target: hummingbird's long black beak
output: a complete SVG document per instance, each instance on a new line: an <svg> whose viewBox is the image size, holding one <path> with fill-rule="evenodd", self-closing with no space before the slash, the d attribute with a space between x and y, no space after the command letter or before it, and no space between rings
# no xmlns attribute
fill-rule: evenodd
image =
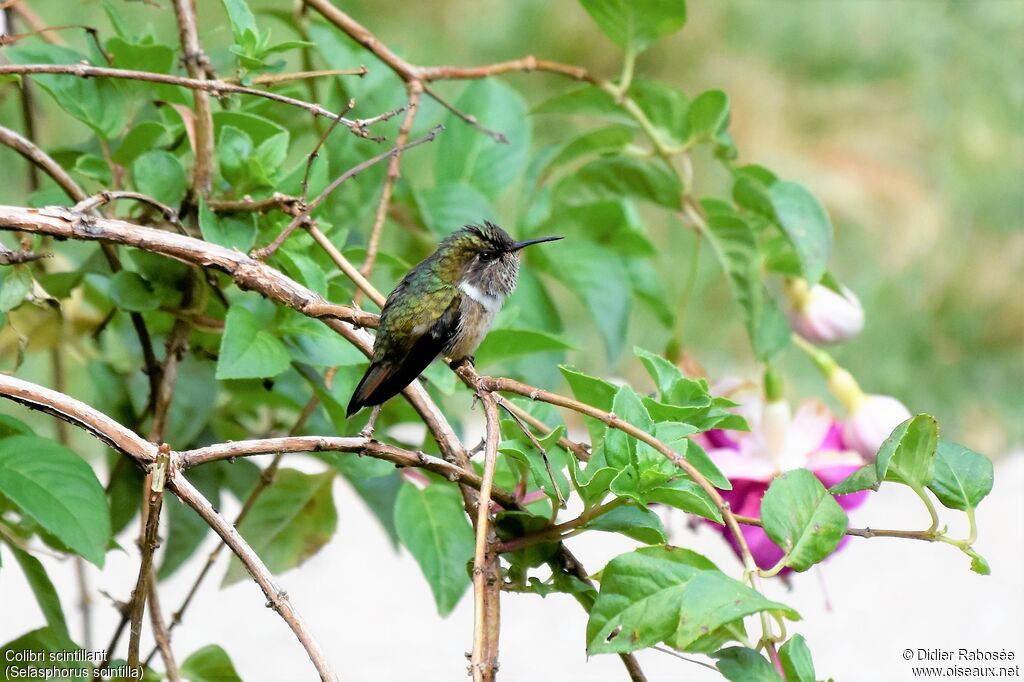
<svg viewBox="0 0 1024 682"><path fill-rule="evenodd" d="M554 241L562 239L564 238L560 236L551 236L547 237L543 237L525 240L514 243L507 251L511 252L517 251L527 246L538 243Z"/></svg>

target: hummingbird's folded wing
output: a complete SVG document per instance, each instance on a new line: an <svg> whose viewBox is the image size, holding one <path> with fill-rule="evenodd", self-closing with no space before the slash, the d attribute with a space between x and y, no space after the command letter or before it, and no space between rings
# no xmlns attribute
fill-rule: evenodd
<svg viewBox="0 0 1024 682"><path fill-rule="evenodd" d="M411 332L388 329L393 325L398 326L400 321L395 311L383 311L373 361L354 392L347 410L349 417L364 406L381 404L401 391L420 375L423 371L443 350L458 328L460 320L461 294L453 288L451 299L436 317L425 316L419 311L418 324L413 325Z"/></svg>

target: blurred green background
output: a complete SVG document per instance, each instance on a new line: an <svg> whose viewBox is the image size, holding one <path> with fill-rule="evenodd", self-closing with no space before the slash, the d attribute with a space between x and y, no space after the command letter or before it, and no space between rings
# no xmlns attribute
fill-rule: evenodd
<svg viewBox="0 0 1024 682"><path fill-rule="evenodd" d="M837 232L832 270L861 297L868 314L865 333L835 352L869 391L899 395L913 410L935 413L946 434L994 457L1019 448L1024 438L1024 45L1024 3L1013 0L940 1L912 0L691 0L687 27L640 56L637 75L659 78L692 96L710 87L725 90L732 99L731 133L740 150L740 163L761 163L809 187L828 206ZM619 73L619 54L575 1L432 0L418 3L377 0L338 3L404 56L419 64L479 64L530 54L584 66L603 77ZM704 249L682 329L664 329L647 310L634 308L630 340L659 351L675 332L713 376L756 372L737 308L709 249ZM664 254L657 262L662 285L681 309L690 263L693 234L662 213L651 213L648 227ZM581 350L569 355L572 362L592 370L630 376L636 369L627 352L609 369L599 345L585 346L592 322L567 299L559 306ZM31 6L46 25L84 23L108 36L110 23L99 1L36 0ZM39 135L44 148L71 147L89 138L88 130L57 111L41 93L44 116ZM824 395L823 382L800 354L790 350L783 360L792 398ZM199 0L203 41L216 60L231 38L220 2ZM25 204L24 166L10 151L0 149L0 202ZM505 77L533 105L573 85L542 73ZM153 24L162 37L176 34L166 0L158 8L142 2L115 2L119 14ZM563 140L572 130L573 120L542 115L533 119L534 150ZM728 194L727 177L710 158L694 158L698 193ZM0 87L0 122L19 128L20 115L16 88ZM253 0L256 12L289 11L292 3ZM291 37L283 25L262 15L279 40ZM84 47L82 32L60 33L73 46ZM463 85L445 82L438 89L454 98ZM514 218L513 208L501 208L501 217ZM380 275L377 286L388 287L388 276ZM395 106L405 97L396 87Z"/></svg>

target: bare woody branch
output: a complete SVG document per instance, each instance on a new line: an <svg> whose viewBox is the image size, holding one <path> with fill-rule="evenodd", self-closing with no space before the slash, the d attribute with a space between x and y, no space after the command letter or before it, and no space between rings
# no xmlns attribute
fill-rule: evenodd
<svg viewBox="0 0 1024 682"><path fill-rule="evenodd" d="M499 643L501 576L499 556L493 547L496 539L493 527L490 522L490 503L500 434L497 402L491 393L483 393L479 396L484 406L486 421L486 434L483 479L477 504L477 513L475 521L475 547L473 567L474 609L474 634L470 665L470 672L474 682L494 682L498 668L498 647Z"/></svg>
<svg viewBox="0 0 1024 682"><path fill-rule="evenodd" d="M205 197L210 193L215 164L214 159L214 129L212 115L212 109L208 92L202 89L196 89L193 94L195 117L195 137L193 141L195 162L193 170L193 188L199 196ZM209 63L199 41L195 9L195 0L172 0L183 55L185 70L195 82L206 82Z"/></svg>

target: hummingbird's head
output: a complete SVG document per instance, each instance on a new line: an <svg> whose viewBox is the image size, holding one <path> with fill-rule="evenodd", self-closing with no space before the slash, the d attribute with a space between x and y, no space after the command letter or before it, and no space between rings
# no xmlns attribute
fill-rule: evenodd
<svg viewBox="0 0 1024 682"><path fill-rule="evenodd" d="M452 234L443 241L438 250L445 271L452 274L454 282L470 284L478 290L494 296L508 296L516 285L521 249L532 244L560 239L563 237L545 237L515 242L500 226L485 220L483 225L467 225Z"/></svg>

